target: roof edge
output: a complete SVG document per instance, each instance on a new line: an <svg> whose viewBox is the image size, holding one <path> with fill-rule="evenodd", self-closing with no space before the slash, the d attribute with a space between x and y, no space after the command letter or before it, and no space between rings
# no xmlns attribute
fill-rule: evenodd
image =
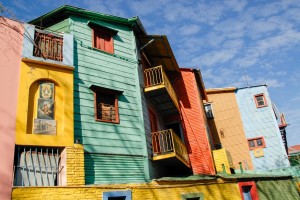
<svg viewBox="0 0 300 200"><path fill-rule="evenodd" d="M117 23L130 26L132 27L136 26L138 28L142 35L147 34L139 18L140 17L124 18L107 14L99 13L100 12L91 11L73 6L67 5L63 5L43 15L28 22L28 23L36 25L40 25L37 23L42 22L47 23L47 19L50 22L54 23L51 21L53 16L57 16L65 14L66 15L70 15L73 13L79 14L86 17L94 17L94 18Z"/></svg>
<svg viewBox="0 0 300 200"><path fill-rule="evenodd" d="M206 89L206 93L208 94L213 93L217 93L228 92L232 92L236 91L237 88L233 87L229 87L225 88L212 88Z"/></svg>

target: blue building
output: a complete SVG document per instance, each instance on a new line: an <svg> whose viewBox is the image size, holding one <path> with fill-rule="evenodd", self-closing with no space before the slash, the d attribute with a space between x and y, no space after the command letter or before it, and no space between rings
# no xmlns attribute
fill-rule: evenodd
<svg viewBox="0 0 300 200"><path fill-rule="evenodd" d="M275 114L269 94L267 90L267 85L258 85L242 88L238 88L236 91L236 96L245 132L249 147L250 152L254 167L254 170L268 170L282 168L290 166L287 155L281 135L279 127L277 120L278 116Z"/></svg>

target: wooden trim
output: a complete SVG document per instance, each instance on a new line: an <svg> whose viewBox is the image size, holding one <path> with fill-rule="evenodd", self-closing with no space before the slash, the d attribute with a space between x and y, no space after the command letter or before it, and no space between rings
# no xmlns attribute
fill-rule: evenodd
<svg viewBox="0 0 300 200"><path fill-rule="evenodd" d="M59 68L68 70L73 71L74 71L74 67L72 66L66 65L62 63L63 64L58 63L54 63L46 61L42 61L29 58L22 58L21 61L26 62L28 62L41 65L47 65L47 66ZM50 60L54 62L58 62L60 61Z"/></svg>
<svg viewBox="0 0 300 200"><path fill-rule="evenodd" d="M250 150L252 150L260 148L266 148L266 144L263 136L258 137L252 138L247 139L248 145ZM262 140L263 146L257 146L257 144L256 140L257 140L260 139ZM251 141L254 140L255 146L256 147L250 147L249 142L250 141Z"/></svg>
<svg viewBox="0 0 300 200"><path fill-rule="evenodd" d="M252 200L259 200L258 195L258 194L255 182L254 181L251 181L247 182L238 182L240 192L242 199L243 200L244 200L243 191L242 192L242 187L251 187L250 192L250 193Z"/></svg>
<svg viewBox="0 0 300 200"><path fill-rule="evenodd" d="M259 94L255 95L254 94L254 98L256 105L257 108L267 107L268 106L264 93ZM258 103L256 97L259 97L262 96L264 101L264 105L258 105Z"/></svg>

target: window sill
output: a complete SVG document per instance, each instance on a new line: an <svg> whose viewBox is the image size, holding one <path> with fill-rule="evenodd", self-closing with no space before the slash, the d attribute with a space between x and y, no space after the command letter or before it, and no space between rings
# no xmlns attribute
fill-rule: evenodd
<svg viewBox="0 0 300 200"><path fill-rule="evenodd" d="M110 123L115 124L119 124L120 123L118 119L118 121L111 121L107 120L95 119L95 121L100 122Z"/></svg>
<svg viewBox="0 0 300 200"><path fill-rule="evenodd" d="M115 56L114 52L112 53L108 52L104 50L99 49L95 47L91 47L91 49L104 53L110 55Z"/></svg>

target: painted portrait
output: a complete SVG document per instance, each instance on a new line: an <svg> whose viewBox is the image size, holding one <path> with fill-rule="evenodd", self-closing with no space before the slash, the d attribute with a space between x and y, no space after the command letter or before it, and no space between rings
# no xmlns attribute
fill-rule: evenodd
<svg viewBox="0 0 300 200"><path fill-rule="evenodd" d="M38 99L38 105L37 118L40 119L44 119L53 120L54 118L54 100L50 99Z"/></svg>

